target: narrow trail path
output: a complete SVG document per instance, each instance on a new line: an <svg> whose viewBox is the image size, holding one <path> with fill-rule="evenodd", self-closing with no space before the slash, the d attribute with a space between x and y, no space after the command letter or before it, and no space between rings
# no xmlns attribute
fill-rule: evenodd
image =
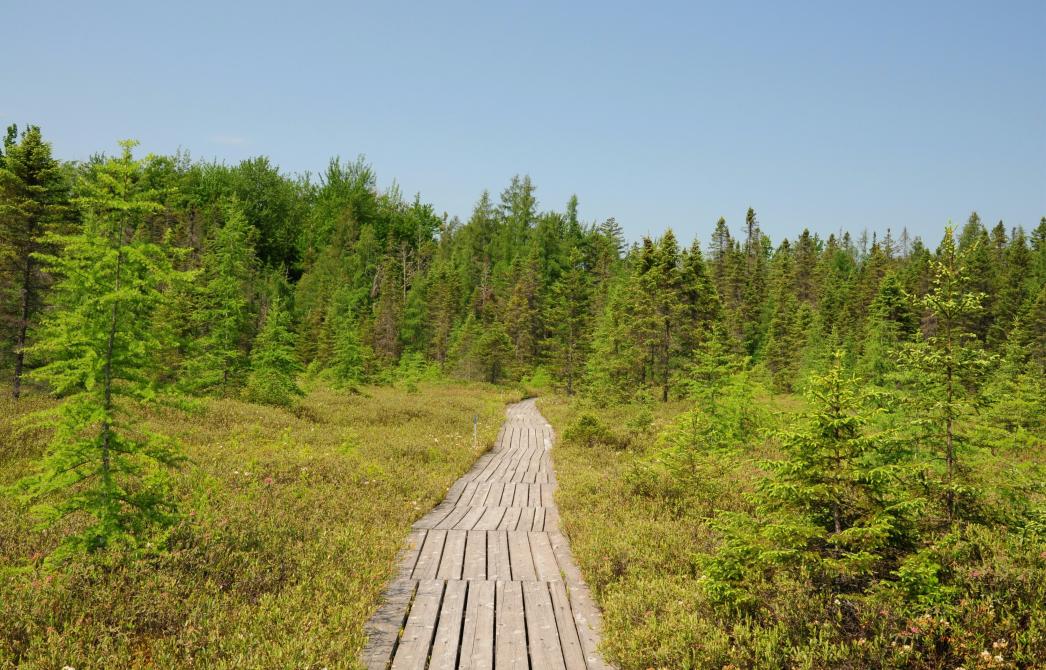
<svg viewBox="0 0 1046 670"><path fill-rule="evenodd" d="M560 533L558 512L553 497L555 479L549 455L555 435L531 399L510 406L494 448L480 459L468 473L453 485L444 501L415 524L400 564L400 575L385 589L385 603L366 626L370 638L362 659L369 670L517 669L522 670L609 670L596 651L600 619L571 554L566 538Z"/></svg>

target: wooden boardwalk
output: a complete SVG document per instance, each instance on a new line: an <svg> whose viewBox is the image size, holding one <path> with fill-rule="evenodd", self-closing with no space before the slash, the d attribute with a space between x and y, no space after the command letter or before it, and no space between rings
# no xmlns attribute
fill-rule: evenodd
<svg viewBox="0 0 1046 670"><path fill-rule="evenodd" d="M451 670L455 669L600 670L607 668L596 651L600 617L580 576L564 536L559 532L558 513L553 497L555 482L550 459L554 433L531 399L510 406L494 449L479 459L470 472L453 485L444 501L416 523L401 558L399 576L386 588L383 605L367 625L369 642L362 655L368 670Z"/></svg>

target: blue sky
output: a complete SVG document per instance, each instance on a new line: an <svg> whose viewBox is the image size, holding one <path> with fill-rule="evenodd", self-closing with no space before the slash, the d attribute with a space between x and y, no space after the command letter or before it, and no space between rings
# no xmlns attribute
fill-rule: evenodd
<svg viewBox="0 0 1046 670"><path fill-rule="evenodd" d="M682 238L707 237L720 214L739 232L749 204L775 240L808 227L815 231L908 229L936 240L949 218L961 223L973 208L987 221L1034 227L1046 205L1046 2L758 2L676 3L254 2L38 2L5 5L0 43L0 122L38 123L63 158L81 159L131 136L153 153L187 149L193 156L232 161L266 153L287 172L322 171L331 155L368 157L384 186L396 180L407 195L419 192L439 210L466 218L483 188L497 194L517 172L533 176L542 208L560 208L575 191L587 221L615 216L631 238L672 227Z"/></svg>

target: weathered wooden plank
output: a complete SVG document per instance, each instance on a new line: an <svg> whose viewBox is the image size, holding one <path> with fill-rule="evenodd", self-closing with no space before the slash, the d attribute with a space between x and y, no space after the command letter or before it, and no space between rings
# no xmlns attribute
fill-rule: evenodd
<svg viewBox="0 0 1046 670"><path fill-rule="evenodd" d="M390 584L383 594L384 601L376 613L365 626L365 631L368 641L363 651L361 659L366 670L387 670L397 643L400 631L406 619L409 604L417 583L409 579L397 579Z"/></svg>
<svg viewBox="0 0 1046 670"><path fill-rule="evenodd" d="M474 530L493 530L497 529L507 509L503 507L486 507L483 515L475 525Z"/></svg>
<svg viewBox="0 0 1046 670"><path fill-rule="evenodd" d="M601 626L601 617L582 578L570 551L566 538L561 533L549 533L549 537L570 598L571 610L582 649L585 655L586 665L589 670L610 670L597 650L599 633Z"/></svg>
<svg viewBox="0 0 1046 670"><path fill-rule="evenodd" d="M459 657L459 670L489 670L493 669L494 653L495 592L496 585L494 581L473 582L468 590Z"/></svg>
<svg viewBox="0 0 1046 670"><path fill-rule="evenodd" d="M536 580L536 573L530 548L529 533L517 531L508 531L507 536L512 577L513 581Z"/></svg>
<svg viewBox="0 0 1046 670"><path fill-rule="evenodd" d="M440 611L438 623L428 668L432 670L456 670L468 582L462 581L449 581L446 586Z"/></svg>
<svg viewBox="0 0 1046 670"><path fill-rule="evenodd" d="M515 485L511 483L503 483L503 491L499 506L505 507L509 507L513 506L513 500L515 496Z"/></svg>
<svg viewBox="0 0 1046 670"><path fill-rule="evenodd" d="M497 610L496 619L495 648L495 670L530 670L526 644L526 633L523 596L520 582L512 581L497 581L495 601Z"/></svg>
<svg viewBox="0 0 1046 670"><path fill-rule="evenodd" d="M461 580L465 557L465 549L467 537L467 532L463 530L449 530L447 535L437 575L437 579L452 580Z"/></svg>
<svg viewBox="0 0 1046 670"><path fill-rule="evenodd" d="M547 670L566 670L554 612L547 584L543 582L522 582L529 653L532 667Z"/></svg>
<svg viewBox="0 0 1046 670"><path fill-rule="evenodd" d="M483 506L487 496L489 494L492 484L493 483L489 481L479 483L471 499L467 504L470 507Z"/></svg>
<svg viewBox="0 0 1046 670"><path fill-rule="evenodd" d="M468 483L463 490L461 497L454 507L467 507L467 504L471 499L480 483L479 481L473 480Z"/></svg>
<svg viewBox="0 0 1046 670"><path fill-rule="evenodd" d="M453 512L454 508L453 504L443 502L436 506L433 510L413 524L413 529L429 529L437 527L447 516Z"/></svg>
<svg viewBox="0 0 1046 670"><path fill-rule="evenodd" d="M491 507L496 507L501 506L500 502L503 495L505 486L504 482L497 481L499 482L492 482L489 492L485 500L481 504L482 506Z"/></svg>
<svg viewBox="0 0 1046 670"><path fill-rule="evenodd" d="M505 514L498 527L499 530L515 530L518 524L522 509L518 507L506 508Z"/></svg>
<svg viewBox="0 0 1046 670"><path fill-rule="evenodd" d="M487 537L487 580L512 580L507 535L506 531L489 531Z"/></svg>
<svg viewBox="0 0 1046 670"><path fill-rule="evenodd" d="M401 576L386 588L384 604L367 625L368 643L361 658L368 670L412 667L445 670L452 668L525 668L531 670L609 670L596 650L601 620L562 535L554 497L555 477L550 451L555 434L530 400L510 406L493 449L479 458L470 472L452 485L445 499L416 524L397 562Z"/></svg>
<svg viewBox="0 0 1046 670"><path fill-rule="evenodd" d="M561 574L548 535L543 532L531 532L529 536L530 548L535 568L536 578L540 581L561 581Z"/></svg>
<svg viewBox="0 0 1046 670"><path fill-rule="evenodd" d="M474 507L469 508L468 512L455 526L456 529L469 530L473 529L478 521L486 512L487 508L481 507Z"/></svg>
<svg viewBox="0 0 1046 670"><path fill-rule="evenodd" d="M544 530L547 533L559 533L559 522L558 507L553 506L546 509L546 513L545 517Z"/></svg>
<svg viewBox="0 0 1046 670"><path fill-rule="evenodd" d="M520 509L520 517L515 530L522 531L531 531L533 527L534 511L534 507L528 507Z"/></svg>
<svg viewBox="0 0 1046 670"><path fill-rule="evenodd" d="M392 662L391 670L424 670L432 643L445 582L438 580L426 580L420 582Z"/></svg>
<svg viewBox="0 0 1046 670"><path fill-rule="evenodd" d="M566 670L586 670L585 657L580 644L578 634L565 588L562 582L557 581L549 584L555 617L565 664Z"/></svg>
<svg viewBox="0 0 1046 670"><path fill-rule="evenodd" d="M438 570L446 535L446 530L430 530L427 534L411 577L416 580L426 580L435 578Z"/></svg>
<svg viewBox="0 0 1046 670"><path fill-rule="evenodd" d="M410 575L413 571L428 531L423 529L414 529L409 533L407 541L404 547L401 551L397 561L397 570L400 575Z"/></svg>
<svg viewBox="0 0 1046 670"><path fill-rule="evenodd" d="M455 528L462 518L468 513L470 508L462 506L458 506L438 525L438 528L447 529Z"/></svg>
<svg viewBox="0 0 1046 670"><path fill-rule="evenodd" d="M487 572L486 568L487 552L486 548L487 540L487 533L480 531L468 531L464 563L462 574L462 579L471 580L485 580Z"/></svg>

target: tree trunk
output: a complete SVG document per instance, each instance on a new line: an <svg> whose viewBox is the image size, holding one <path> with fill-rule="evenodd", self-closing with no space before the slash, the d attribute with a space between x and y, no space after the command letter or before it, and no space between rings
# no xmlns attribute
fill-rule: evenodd
<svg viewBox="0 0 1046 670"><path fill-rule="evenodd" d="M107 489L110 481L110 458L111 424L109 418L112 407L112 362L119 315L118 311L119 301L114 301L112 308L110 326L108 336L104 369L104 406L105 418L102 423L101 429L102 447L102 477ZM117 256L114 285L114 292L119 292L120 286L120 275L122 263L122 248ZM118 240L118 244L122 244L122 240Z"/></svg>
<svg viewBox="0 0 1046 670"><path fill-rule="evenodd" d="M662 402L667 403L669 399L670 364L671 348L671 328L669 319L665 319L664 325L665 329L665 337L663 347L663 379Z"/></svg>

